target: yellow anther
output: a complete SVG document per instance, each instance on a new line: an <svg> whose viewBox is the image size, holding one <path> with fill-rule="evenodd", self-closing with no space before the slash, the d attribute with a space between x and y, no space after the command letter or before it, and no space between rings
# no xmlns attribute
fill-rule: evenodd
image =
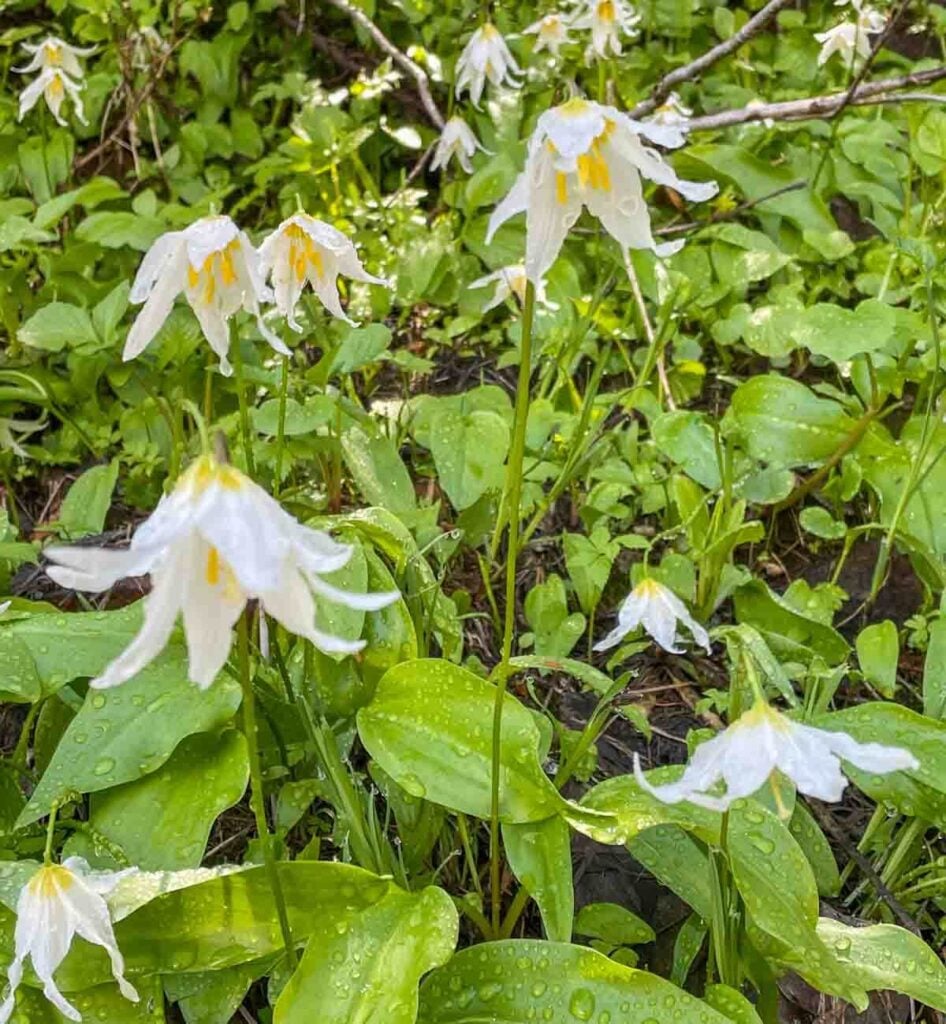
<svg viewBox="0 0 946 1024"><path fill-rule="evenodd" d="M567 201L568 194L567 189L567 175L560 171L556 173L556 194L557 200L560 205L564 205Z"/></svg>
<svg viewBox="0 0 946 1024"><path fill-rule="evenodd" d="M213 587L217 586L220 580L220 557L217 548L212 546L209 549L206 562L205 576L208 584Z"/></svg>

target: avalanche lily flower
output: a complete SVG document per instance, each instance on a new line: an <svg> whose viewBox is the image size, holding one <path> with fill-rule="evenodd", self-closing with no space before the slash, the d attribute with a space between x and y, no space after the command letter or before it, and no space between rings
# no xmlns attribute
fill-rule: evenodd
<svg viewBox="0 0 946 1024"><path fill-rule="evenodd" d="M219 357L221 373L228 377L233 371L227 359L229 345L228 320L241 308L255 316L259 330L274 349L283 354L290 354L283 342L263 322L259 304L272 301L272 294L265 284L259 265L258 255L247 236L228 216L212 215L198 220L183 230L164 233L155 241L143 259L130 292L130 302L144 304L128 334L123 353L124 362L135 358L150 344L170 313L177 295L183 291L210 346Z"/></svg>
<svg viewBox="0 0 946 1024"><path fill-rule="evenodd" d="M18 121L22 119L37 103L42 95L56 122L64 127L68 124L60 112L67 94L72 101L77 119L84 125L88 123L84 116L84 110L81 98L81 86L70 78L60 67L47 67L20 93L19 102Z"/></svg>
<svg viewBox="0 0 946 1024"><path fill-rule="evenodd" d="M286 219L264 241L259 250L261 277L271 276L276 306L294 331L301 332L302 328L295 319L295 309L307 280L324 306L334 316L351 324L340 304L336 281L340 274L355 280L388 287L390 282L366 273L351 241L340 231L326 223L301 212Z"/></svg>
<svg viewBox="0 0 946 1024"><path fill-rule="evenodd" d="M680 129L635 121L613 107L577 98L542 113L530 141L525 169L491 215L486 240L488 244L501 224L516 214L526 211L526 270L530 280L537 284L556 258L568 232L586 206L623 248L648 248L663 256L680 249L680 242L657 246L651 233L649 214L642 193L641 176L673 188L692 201L706 200L718 191L714 182L697 183L681 180L663 158L644 142L653 142L672 147L682 145L686 138Z"/></svg>
<svg viewBox="0 0 946 1024"><path fill-rule="evenodd" d="M677 92L671 92L662 105L658 107L648 120L649 123L665 127L677 128L681 131L687 131L688 123L693 111L682 104Z"/></svg>
<svg viewBox="0 0 946 1024"><path fill-rule="evenodd" d="M144 625L128 647L89 685L99 689L117 686L140 672L166 646L178 615L182 611L189 658L189 678L202 689L209 687L228 659L233 627L249 599L254 599L287 630L305 638L327 653L355 653L364 646L364 641L349 641L323 632L315 626L316 597L361 610L376 611L397 599L398 593L355 594L338 589L321 578L349 562L353 549L320 531L301 525L258 485L231 466L207 454L195 460L147 521L138 528L127 550L84 547L50 547L48 575L63 587L94 592L105 590L121 578L152 573L152 591L146 599Z"/></svg>
<svg viewBox="0 0 946 1024"><path fill-rule="evenodd" d="M565 17L557 11L546 15L532 24L524 30L524 34L532 34L537 36L533 52L537 53L547 49L553 56L557 56L561 47L571 42Z"/></svg>
<svg viewBox="0 0 946 1024"><path fill-rule="evenodd" d="M487 79L496 87L505 83L517 88L520 83L513 77L521 71L502 36L492 23L488 22L475 31L459 57L456 68L456 81L455 94L459 99L464 89L468 89L473 105L478 107Z"/></svg>
<svg viewBox="0 0 946 1024"><path fill-rule="evenodd" d="M696 642L709 653L711 649L708 633L690 614L682 601L668 588L653 578L644 578L631 592L622 604L618 612L618 626L593 648L596 652L612 649L631 631L642 625L646 631L661 648L672 653L684 653L677 645L677 628L679 623L687 628Z"/></svg>
<svg viewBox="0 0 946 1024"><path fill-rule="evenodd" d="M527 278L524 264L520 263L501 268L476 280L469 285L470 289L484 288L495 283L493 294L483 308L484 313L489 311L505 302L510 296L515 295L520 305L524 303ZM551 308L552 304L546 298L544 281L540 281L536 288L536 302Z"/></svg>
<svg viewBox="0 0 946 1024"><path fill-rule="evenodd" d="M579 29L592 29L592 49L600 57L605 59L612 55L622 54L621 34L632 34L634 25L640 20L631 7L622 0L585 0L585 10L573 20L572 27Z"/></svg>
<svg viewBox="0 0 946 1024"><path fill-rule="evenodd" d="M58 69L75 79L84 78L84 72L77 58L88 56L95 52L95 47L86 48L76 47L55 36L48 36L37 44L21 43L22 47L33 56L27 65L12 69L19 73L28 73L39 70Z"/></svg>
<svg viewBox="0 0 946 1024"><path fill-rule="evenodd" d="M14 1011L16 990L21 982L25 960L29 955L35 974L44 985L44 996L69 1020L81 1021L81 1014L65 998L54 982L54 973L65 958L75 935L105 948L111 963L112 973L123 997L134 1002L139 1000L138 993L124 977L124 961L115 938L108 908L103 898L127 872L91 872L86 862L80 858L69 858L61 865L50 864L40 867L22 889L17 902L13 960L8 970L9 992L0 1009L0 1024L6 1024Z"/></svg>
<svg viewBox="0 0 946 1024"><path fill-rule="evenodd" d="M853 6L857 16L855 21L845 21L822 33L816 33L814 39L823 44L818 59L818 66L825 64L834 53L840 53L845 67L850 67L868 57L871 51L870 35L882 32L887 22L883 14L869 7L863 7L857 2Z"/></svg>
<svg viewBox="0 0 946 1024"><path fill-rule="evenodd" d="M455 156L465 172L469 174L473 172L471 158L477 150L488 152L479 142L472 130L462 117L455 115L448 120L437 143L430 169L436 171L447 166L451 158Z"/></svg>
<svg viewBox="0 0 946 1024"><path fill-rule="evenodd" d="M640 787L665 803L674 804L685 801L714 810L725 811L736 799L756 793L776 768L790 778L801 793L829 802L840 800L847 783L840 762L846 761L862 770L877 774L919 768L919 762L908 750L875 743L859 743L846 733L802 725L791 720L759 699L753 707L717 736L698 746L680 780L666 785L652 786L644 777L637 754L634 763L635 777ZM721 779L726 785L725 796L713 796L708 793Z"/></svg>

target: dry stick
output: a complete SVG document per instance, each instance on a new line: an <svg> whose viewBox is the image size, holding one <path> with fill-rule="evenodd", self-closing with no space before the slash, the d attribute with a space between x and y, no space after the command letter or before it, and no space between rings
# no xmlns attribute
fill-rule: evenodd
<svg viewBox="0 0 946 1024"><path fill-rule="evenodd" d="M929 85L946 78L946 65L889 79L861 83L851 99L847 102L848 90L804 99L759 104L715 113L690 119L687 126L690 132L715 130L739 124L769 119L785 121L822 119L833 116L846 105L854 106L893 102L922 101L927 102L934 98L942 102L946 101L946 97L927 94L906 93L892 96L886 94L913 87Z"/></svg>
<svg viewBox="0 0 946 1024"><path fill-rule="evenodd" d="M365 13L345 0L328 0L331 4L343 12L353 21L364 29L381 49L391 57L392 61L414 78L421 101L430 119L438 129L443 129L445 121L430 92L428 77L422 68L405 54L396 48Z"/></svg>
<svg viewBox="0 0 946 1024"><path fill-rule="evenodd" d="M629 250L625 249L624 254L625 267L631 289L643 326L649 348L654 349L657 343L656 336L649 318L637 275L631 259ZM671 392L664 359L663 348L659 352L655 352L655 362L660 388L665 396L670 410L674 412L676 408Z"/></svg>
<svg viewBox="0 0 946 1024"><path fill-rule="evenodd" d="M779 11L789 5L794 0L769 0L769 2L737 32L731 37L708 51L691 62L670 72L660 80L648 98L635 106L628 114L633 118L639 118L652 113L673 90L678 84L697 78L714 64L740 48L743 44L763 30Z"/></svg>

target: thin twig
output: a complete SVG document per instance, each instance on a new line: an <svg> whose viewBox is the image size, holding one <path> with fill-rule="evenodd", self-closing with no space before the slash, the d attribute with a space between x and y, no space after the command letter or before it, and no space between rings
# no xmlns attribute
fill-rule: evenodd
<svg viewBox="0 0 946 1024"><path fill-rule="evenodd" d="M642 323L649 349L654 350L658 342L648 314L638 278L630 256L629 250L625 249L624 254L625 267L631 289ZM663 347L659 351L655 351L655 362L660 388L666 398L667 404L671 411L676 409L665 366Z"/></svg>
<svg viewBox="0 0 946 1024"><path fill-rule="evenodd" d="M793 0L771 0L738 31L734 35L687 64L670 72L659 81L648 98L635 106L629 113L632 118L639 118L652 113L673 90L678 84L697 78L710 67L737 50L749 40L763 30L779 11L789 5Z"/></svg>
<svg viewBox="0 0 946 1024"><path fill-rule="evenodd" d="M846 105L856 106L900 102L929 102L932 96L926 93L901 93L900 90L929 85L946 78L946 65L889 79L861 83L851 100L847 101L848 90L804 99L754 104L741 108L718 112L690 119L687 126L690 132L715 130L739 124L765 120L782 121L824 119L832 116ZM946 102L946 96L938 96L939 102Z"/></svg>
<svg viewBox="0 0 946 1024"><path fill-rule="evenodd" d="M443 129L445 121L430 92L428 76L420 66L391 43L365 12L349 3L348 0L328 0L331 4L343 12L353 21L364 29L381 49L390 56L393 62L415 79L416 88L427 115L438 129Z"/></svg>

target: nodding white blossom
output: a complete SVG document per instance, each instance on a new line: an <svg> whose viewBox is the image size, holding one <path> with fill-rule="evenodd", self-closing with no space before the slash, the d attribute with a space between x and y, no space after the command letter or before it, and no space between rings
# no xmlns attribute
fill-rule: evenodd
<svg viewBox="0 0 946 1024"><path fill-rule="evenodd" d="M845 761L864 771L879 774L920 768L918 760L907 750L875 743L859 743L846 733L807 726L793 721L760 700L720 734L698 747L680 779L670 784L652 786L641 771L639 757L635 754L634 769L636 779L641 788L665 803L674 804L685 801L714 810L725 811L736 799L756 793L776 768L790 778L800 792L820 800L832 802L840 800L847 783L840 762ZM726 783L725 795L714 795L709 792L721 781Z"/></svg>
<svg viewBox="0 0 946 1024"><path fill-rule="evenodd" d="M661 648L672 653L682 653L682 649L677 646L677 635L678 623L686 627L696 641L709 653L711 648L708 632L690 614L683 602L667 587L650 577L642 580L631 592L622 604L618 612L618 624L607 636L594 647L594 651L604 651L615 647L628 633L642 625L645 630Z"/></svg>
<svg viewBox="0 0 946 1024"><path fill-rule="evenodd" d="M514 295L520 304L524 303L527 281L527 277L524 264L520 263L501 268L476 280L469 285L470 289L480 289L495 283L493 294L483 308L484 313L498 306ZM547 301L544 280L536 286L536 302L550 308L554 308L553 304Z"/></svg>
<svg viewBox="0 0 946 1024"><path fill-rule="evenodd" d="M289 355L287 347L263 322L259 305L274 300L260 270L258 254L246 234L227 216L215 215L200 219L183 230L165 233L154 242L141 263L129 296L131 303L144 303L127 336L122 358L127 361L139 355L151 342L169 315L179 293L183 292L209 344L220 360L220 371L228 376L233 372L227 358L230 340L228 321L241 308L255 316L258 328L268 343L278 352Z"/></svg>
<svg viewBox="0 0 946 1024"><path fill-rule="evenodd" d="M58 67L47 67L20 92L19 101L18 121L22 119L37 103L42 95L56 122L65 128L67 122L61 114L61 109L66 96L71 98L77 119L84 125L88 123L84 116L84 109L81 97L81 86Z"/></svg>
<svg viewBox="0 0 946 1024"><path fill-rule="evenodd" d="M565 16L557 12L552 12L539 19L524 30L524 34L532 34L537 37L533 53L537 53L546 50L557 56L561 47L572 41L568 33L568 26Z"/></svg>
<svg viewBox="0 0 946 1024"><path fill-rule="evenodd" d="M836 53L840 54L846 67L850 67L868 57L871 51L870 35L881 32L886 24L886 17L878 11L855 2L852 5L857 17L854 21L845 21L822 33L816 33L814 37L822 46L818 58L818 66L823 65Z"/></svg>
<svg viewBox="0 0 946 1024"><path fill-rule="evenodd" d="M301 525L259 486L230 465L207 455L198 458L135 534L128 550L85 547L51 547L44 552L52 563L46 571L61 586L92 592L104 591L121 578L152 573L152 590L146 601L143 627L131 643L90 685L97 689L115 687L139 673L165 646L181 611L189 659L189 678L202 689L209 687L228 659L233 627L249 600L254 599L288 631L305 638L327 653L355 653L364 646L364 641L349 641L316 628L316 597L364 611L375 611L397 599L398 593L355 594L335 588L321 577L346 565L354 551L351 546L334 541L327 533Z"/></svg>
<svg viewBox="0 0 946 1024"><path fill-rule="evenodd" d="M337 277L341 275L370 284L389 286L389 282L366 272L352 243L345 234L328 224L300 211L286 219L263 242L259 251L262 278L271 277L277 307L294 331L300 332L302 328L295 319L295 309L307 281L325 307L332 315L349 323L353 323L342 308L337 289Z"/></svg>
<svg viewBox="0 0 946 1024"><path fill-rule="evenodd" d="M137 70L148 70L156 60L167 55L171 49L171 44L159 34L153 26L145 26L131 33L130 39L132 44L131 66Z"/></svg>
<svg viewBox="0 0 946 1024"><path fill-rule="evenodd" d="M647 142L679 147L686 139L678 128L636 122L615 108L575 98L542 114L530 140L525 169L491 215L486 239L487 244L501 224L519 212L526 212L526 271L531 281L538 283L555 260L567 234L585 206L623 248L648 248L663 256L680 249L680 242L657 246L652 235L648 210L643 198L641 176L670 187L693 201L707 200L718 191L715 183L684 182Z"/></svg>
<svg viewBox="0 0 946 1024"><path fill-rule="evenodd" d="M77 58L88 56L95 52L95 47L83 48L74 46L55 36L49 36L37 44L22 43L22 48L32 55L31 59L26 65L12 69L19 73L28 73L39 70L58 69L74 79L83 79L84 71Z"/></svg>
<svg viewBox="0 0 946 1024"><path fill-rule="evenodd" d="M591 49L600 57L605 58L622 53L621 35L634 32L633 26L640 20L631 7L622 0L584 0L585 9L571 22L574 29L591 29L592 35Z"/></svg>
<svg viewBox="0 0 946 1024"><path fill-rule="evenodd" d="M671 92L662 103L647 120L650 123L666 127L673 127L687 132L689 119L694 111L682 104L677 92Z"/></svg>
<svg viewBox="0 0 946 1024"><path fill-rule="evenodd" d="M473 169L471 158L477 150L488 152L479 142L474 133L462 117L454 115L447 121L436 146L430 170L435 171L446 167L450 160L454 155L466 173L472 173Z"/></svg>
<svg viewBox="0 0 946 1024"><path fill-rule="evenodd" d="M14 958L8 969L9 992L0 1009L0 1024L6 1024L14 1011L16 990L21 982L25 961L29 956L35 974L43 984L44 995L64 1017L81 1022L81 1014L61 993L54 980L54 973L65 958L75 935L104 948L108 954L113 975L122 995L133 1002L139 1002L138 993L124 977L124 961L116 941L108 908L103 897L129 872L91 872L86 862L80 858L69 858L61 865L48 864L40 867L21 890L17 903L14 939Z"/></svg>
<svg viewBox="0 0 946 1024"><path fill-rule="evenodd" d="M487 22L475 31L463 50L457 62L455 94L459 99L464 89L468 90L473 104L478 107L487 79L495 86L506 84L518 88L520 84L513 75L522 73L498 29L491 23Z"/></svg>

